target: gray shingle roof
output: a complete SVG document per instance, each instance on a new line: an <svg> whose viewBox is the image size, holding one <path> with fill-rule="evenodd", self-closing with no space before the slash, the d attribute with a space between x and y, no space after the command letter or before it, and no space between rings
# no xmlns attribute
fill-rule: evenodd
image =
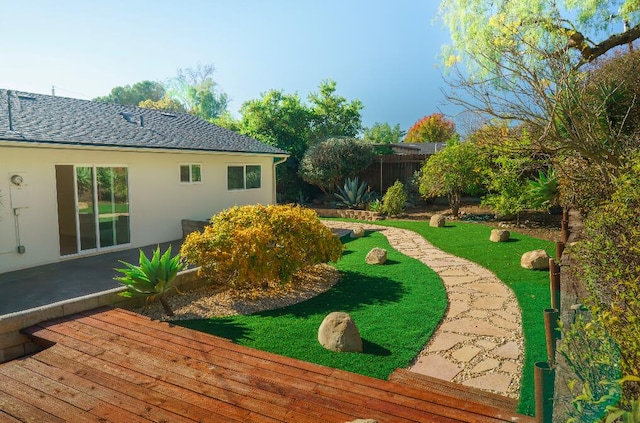
<svg viewBox="0 0 640 423"><path fill-rule="evenodd" d="M188 114L180 113L171 113L116 104L29 93L0 89L0 144L4 139L12 141L134 148L152 148L186 150L275 154L280 155L286 152L230 130L215 125Z"/></svg>

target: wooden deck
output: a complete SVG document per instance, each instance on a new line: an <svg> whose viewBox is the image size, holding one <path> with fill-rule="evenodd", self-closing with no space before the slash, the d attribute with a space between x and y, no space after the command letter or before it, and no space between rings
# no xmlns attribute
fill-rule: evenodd
<svg viewBox="0 0 640 423"><path fill-rule="evenodd" d="M33 355L0 365L0 422L149 422L345 422L360 418L373 419L381 422L463 422L534 421L529 417L517 415L513 409L513 401L472 390L430 383L429 379L417 378L398 370L388 382L305 362L237 345L228 340L159 322L119 309L104 308L44 323L24 330L47 349Z"/></svg>

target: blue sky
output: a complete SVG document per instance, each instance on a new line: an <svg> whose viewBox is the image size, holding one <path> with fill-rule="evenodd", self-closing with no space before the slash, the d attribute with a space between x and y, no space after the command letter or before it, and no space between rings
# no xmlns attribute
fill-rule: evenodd
<svg viewBox="0 0 640 423"><path fill-rule="evenodd" d="M174 76L177 69L212 63L216 68L215 79L232 100L229 109L236 114L243 102L254 98L271 89L279 89L305 97L324 79L336 80L338 93L348 99L360 99L365 105L362 115L365 127L377 122L398 123L405 130L422 116L436 112L455 113L445 103L441 89L445 87L438 67L440 47L448 42L448 33L433 22L439 2L435 0L327 0L323 1L273 0L201 0L167 1L163 0L57 1L30 0L24 1L0 0L2 60L0 71L0 87L46 94L55 86L57 95L87 99L108 94L111 88L148 79L162 81Z"/></svg>

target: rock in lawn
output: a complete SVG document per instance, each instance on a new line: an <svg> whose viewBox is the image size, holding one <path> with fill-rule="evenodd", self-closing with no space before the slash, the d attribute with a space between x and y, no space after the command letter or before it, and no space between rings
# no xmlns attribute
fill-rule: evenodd
<svg viewBox="0 0 640 423"><path fill-rule="evenodd" d="M365 260L367 264L378 265L384 264L387 260L387 250L381 248L375 247L366 256Z"/></svg>
<svg viewBox="0 0 640 423"><path fill-rule="evenodd" d="M538 270L542 270L549 269L549 257L548 253L544 250L535 250L524 253L521 258L521 267L529 269Z"/></svg>
<svg viewBox="0 0 640 423"><path fill-rule="evenodd" d="M446 219L444 215L438 214L436 214L431 217L430 222L430 226L433 227L444 227L446 222Z"/></svg>
<svg viewBox="0 0 640 423"><path fill-rule="evenodd" d="M318 340L324 348L332 351L343 352L363 352L362 340L358 330L352 318L347 313L341 312L333 312L326 316L319 328L318 335Z"/></svg>
<svg viewBox="0 0 640 423"><path fill-rule="evenodd" d="M500 229L492 229L490 237L490 241L495 242L506 242L509 240L510 236L510 232L506 230Z"/></svg>
<svg viewBox="0 0 640 423"><path fill-rule="evenodd" d="M350 235L352 239L353 238L357 238L361 237L365 235L365 231L364 227L360 226L356 226L358 227L353 228Z"/></svg>

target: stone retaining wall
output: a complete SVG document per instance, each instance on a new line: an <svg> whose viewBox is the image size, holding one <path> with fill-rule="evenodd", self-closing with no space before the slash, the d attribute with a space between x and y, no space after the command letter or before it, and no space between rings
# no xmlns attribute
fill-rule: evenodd
<svg viewBox="0 0 640 423"><path fill-rule="evenodd" d="M321 208L313 208L318 213L319 217L332 217L349 218L361 220L372 221L383 220L384 216L377 212L362 210L343 209Z"/></svg>
<svg viewBox="0 0 640 423"><path fill-rule="evenodd" d="M136 298L125 298L117 295L127 288L119 287L107 291L63 301L44 306L0 316L0 363L4 362L36 352L41 348L31 341L30 338L20 332L23 329L51 319L58 318L104 306L111 306L132 309L143 305L146 299L142 297ZM208 283L197 275L197 268L180 272L175 280L174 285L182 289L189 290ZM175 294L175 290L171 290L171 294Z"/></svg>

